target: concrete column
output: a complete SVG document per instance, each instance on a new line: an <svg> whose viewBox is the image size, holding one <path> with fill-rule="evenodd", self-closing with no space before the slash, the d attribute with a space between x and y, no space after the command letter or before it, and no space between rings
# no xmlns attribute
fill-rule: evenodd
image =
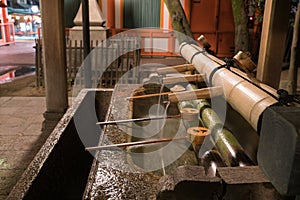
<svg viewBox="0 0 300 200"><path fill-rule="evenodd" d="M290 5L288 1L284 0L266 0L264 14L262 31L258 63L257 74L257 79L275 88L278 88L280 79L281 70L285 47L286 35L288 29L288 25L289 13Z"/></svg>
<svg viewBox="0 0 300 200"><path fill-rule="evenodd" d="M68 106L67 86L66 65L66 57L65 38L64 15L64 1L58 0L50 0L52 1L43 0L41 3L42 27L43 51L44 64L45 76L46 98L46 106L47 110L46 113L56 113L60 114L65 112Z"/></svg>

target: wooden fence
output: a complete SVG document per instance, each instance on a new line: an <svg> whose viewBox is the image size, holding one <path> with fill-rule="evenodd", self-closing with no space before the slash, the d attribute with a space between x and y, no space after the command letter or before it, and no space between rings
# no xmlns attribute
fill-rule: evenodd
<svg viewBox="0 0 300 200"><path fill-rule="evenodd" d="M92 83L93 87L112 88L118 83L137 83L139 79L139 74L136 67L140 62L140 37L122 35L105 41L106 42L98 41L91 41L91 52L88 57L84 60L83 51L83 42L79 41L67 40L66 45L67 67L66 65L67 75L67 79L70 86L74 84L84 85L84 66L88 63L91 65L92 79ZM42 77L43 66L41 49L41 41L36 39L36 46L37 86L43 86L43 75ZM88 58L89 62L86 62Z"/></svg>

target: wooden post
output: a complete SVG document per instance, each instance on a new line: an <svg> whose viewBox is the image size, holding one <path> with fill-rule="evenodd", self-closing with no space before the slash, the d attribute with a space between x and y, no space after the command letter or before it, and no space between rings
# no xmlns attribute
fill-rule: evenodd
<svg viewBox="0 0 300 200"><path fill-rule="evenodd" d="M10 30L9 30L10 28L8 24L5 23L8 23L8 17L7 19L8 14L7 7L3 7L2 9L2 13L4 26L5 42L8 42L6 43L10 42ZM6 5L7 5L7 0L2 0L2 3Z"/></svg>
<svg viewBox="0 0 300 200"><path fill-rule="evenodd" d="M283 59L285 45L286 35L288 28L289 11L290 9L289 1L283 0L266 0L265 7L263 23L261 41L257 72L257 79L275 88L278 88L280 79L282 63Z"/></svg>
<svg viewBox="0 0 300 200"><path fill-rule="evenodd" d="M111 0L107 1L107 27L111 28L115 28L115 0Z"/></svg>
<svg viewBox="0 0 300 200"><path fill-rule="evenodd" d="M41 13L43 17L42 23L43 33L43 49L44 61L45 77L46 97L46 101L47 113L64 113L68 106L67 91L66 64L65 32L64 21L64 1L58 0L54 0L50 1L41 1Z"/></svg>
<svg viewBox="0 0 300 200"><path fill-rule="evenodd" d="M85 87L87 88L91 88L92 86L92 81L91 62L90 58L91 59L88 55L89 55L91 49L90 46L90 30L89 11L89 1L87 0L81 0L82 6L82 22L83 40L84 56L85 60L84 67L84 79Z"/></svg>
<svg viewBox="0 0 300 200"><path fill-rule="evenodd" d="M289 66L288 78L287 89L290 94L296 94L297 90L298 69L298 68L300 65L300 3L298 3L298 7L295 19L294 27L293 38L291 49L290 68Z"/></svg>

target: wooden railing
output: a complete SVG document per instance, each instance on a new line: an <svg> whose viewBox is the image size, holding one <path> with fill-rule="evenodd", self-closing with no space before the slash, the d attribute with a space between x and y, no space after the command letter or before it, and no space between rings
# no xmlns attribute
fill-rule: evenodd
<svg viewBox="0 0 300 200"><path fill-rule="evenodd" d="M0 46L3 45L5 45L15 43L15 35L14 24L12 23L0 23Z"/></svg>
<svg viewBox="0 0 300 200"><path fill-rule="evenodd" d="M116 35L123 32L127 31L126 34L130 34L134 35L134 34L141 38L141 56L163 56L167 57L174 56L179 56L178 44L176 44L176 37L173 31L169 30L159 29L150 29L147 28L143 29L110 29L110 32L112 36Z"/></svg>
<svg viewBox="0 0 300 200"><path fill-rule="evenodd" d="M167 57L174 56L179 56L178 48L178 44L176 42L176 38L174 32L170 30L156 29L144 28L146 29L135 29L117 28L119 29L111 28L113 29L109 29L109 36L114 37L121 33L127 35L129 35L133 37L137 37L141 38L141 56L163 56ZM70 29L68 27L66 30L66 37L68 40L68 37Z"/></svg>

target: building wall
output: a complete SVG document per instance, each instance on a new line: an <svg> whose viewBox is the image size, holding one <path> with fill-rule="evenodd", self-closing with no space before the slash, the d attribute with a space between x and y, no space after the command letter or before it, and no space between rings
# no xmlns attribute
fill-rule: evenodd
<svg viewBox="0 0 300 200"><path fill-rule="evenodd" d="M203 0L199 1L191 0L180 0L187 17L190 22L192 31L196 40L202 33L212 45L212 50L216 52L216 55L223 57L229 57L233 55L234 45L234 24L231 4L231 0ZM103 16L109 23L108 27L112 30L121 30L127 28L135 28L158 27L167 30L172 30L172 25L168 10L163 0L155 0L155 6L153 3L152 9L160 9L151 12L158 16L148 18L144 14L146 9L149 9L149 2L153 0L98 0L99 6L102 12ZM67 28L72 23L70 19L75 17L77 11L80 4L80 0L65 0L66 12L66 20ZM123 10L126 9L134 9L138 15L132 17L137 20L144 20L147 22L142 22L140 21L133 26L132 27L128 26L128 20L124 19L124 16L132 12L129 10ZM170 48L171 45L177 49L178 44L168 44L175 42L167 39L157 38L153 38L153 44L158 44L158 45ZM154 19L160 21L154 25L148 22ZM149 39L146 39L144 44L151 43ZM129 5L135 3L131 8ZM139 14L142 18L138 16Z"/></svg>
<svg viewBox="0 0 300 200"><path fill-rule="evenodd" d="M212 46L212 50L214 50L218 56L227 57L232 55L234 51L234 24L233 13L231 4L231 0L202 0L197 3L192 3L191 10L191 29L193 33L195 38L199 37L202 33L208 40Z"/></svg>

